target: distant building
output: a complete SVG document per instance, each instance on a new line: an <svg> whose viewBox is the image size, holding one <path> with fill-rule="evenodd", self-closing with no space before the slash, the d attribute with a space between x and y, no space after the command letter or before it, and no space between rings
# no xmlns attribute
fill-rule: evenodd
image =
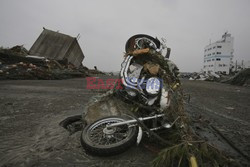
<svg viewBox="0 0 250 167"><path fill-rule="evenodd" d="M77 39L68 35L53 31L44 28L44 29L29 51L29 55L34 55L44 57L51 59L60 60L66 60L71 63L77 67L81 65L84 58L84 55L78 42Z"/></svg>
<svg viewBox="0 0 250 167"><path fill-rule="evenodd" d="M204 50L204 62L203 71L207 73L212 73L210 72L216 73L220 73L229 74L230 70L232 66L232 62L234 49L233 50L234 38L230 36L232 35L226 32L223 36L222 34L222 39L206 46Z"/></svg>

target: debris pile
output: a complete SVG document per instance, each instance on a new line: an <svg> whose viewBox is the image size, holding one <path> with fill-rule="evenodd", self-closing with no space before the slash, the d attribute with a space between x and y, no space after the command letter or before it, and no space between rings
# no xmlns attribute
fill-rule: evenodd
<svg viewBox="0 0 250 167"><path fill-rule="evenodd" d="M0 52L2 53L9 54L13 54L21 56L27 56L28 54L28 50L22 45L17 45L9 49L7 48L1 48Z"/></svg>
<svg viewBox="0 0 250 167"><path fill-rule="evenodd" d="M185 74L184 74L179 77L184 78L188 78L190 80L195 80L210 81L219 81L221 77L222 76L214 73L205 73L201 72L199 73L193 72L195 73Z"/></svg>
<svg viewBox="0 0 250 167"><path fill-rule="evenodd" d="M198 73L194 72L195 73L180 73L179 77L183 79L195 80L210 81L225 83L232 84L232 85L245 86L249 86L250 84L250 70L249 68L245 68L247 69L242 70L239 72L235 74L233 73L229 75L212 73L206 73L202 72Z"/></svg>
<svg viewBox="0 0 250 167"><path fill-rule="evenodd" d="M56 79L64 79L78 77L84 77L88 76L88 68L81 66L80 68L76 68L73 64L69 63L66 61L58 61L36 56L29 56L26 51L27 50L22 47L17 46L10 49L2 49L0 53L0 80L7 79L43 79L47 80Z"/></svg>

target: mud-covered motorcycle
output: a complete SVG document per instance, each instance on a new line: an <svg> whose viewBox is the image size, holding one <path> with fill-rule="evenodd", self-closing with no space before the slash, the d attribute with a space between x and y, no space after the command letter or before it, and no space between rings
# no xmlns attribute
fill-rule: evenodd
<svg viewBox="0 0 250 167"><path fill-rule="evenodd" d="M122 89L113 89L113 96L118 99L134 106L132 111L122 115L110 116L96 120L85 127L82 132L81 137L81 143L84 149L91 154L100 155L110 155L119 153L124 151L137 142L138 144L142 137L143 131L154 131L166 128L171 128L175 122L174 120L171 124L163 111L170 106L171 98L171 93L174 87L178 86L178 81L177 77L178 69L169 59L170 49L162 42L156 38L144 34L140 34L131 37L127 42L125 48L126 52L124 60L121 65L120 76L122 83Z"/></svg>

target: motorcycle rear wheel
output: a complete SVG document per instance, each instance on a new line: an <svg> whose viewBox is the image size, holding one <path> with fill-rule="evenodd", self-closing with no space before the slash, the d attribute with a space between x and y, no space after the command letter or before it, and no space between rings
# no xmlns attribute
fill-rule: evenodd
<svg viewBox="0 0 250 167"><path fill-rule="evenodd" d="M94 122L83 129L81 136L81 143L82 147L86 150L86 152L91 154L94 155L105 156L114 155L123 152L133 145L136 141L138 132L138 128L137 126L129 127L127 124L107 129L106 126L108 124L126 121L129 119L125 117L111 116L113 117L108 117L100 119Z"/></svg>

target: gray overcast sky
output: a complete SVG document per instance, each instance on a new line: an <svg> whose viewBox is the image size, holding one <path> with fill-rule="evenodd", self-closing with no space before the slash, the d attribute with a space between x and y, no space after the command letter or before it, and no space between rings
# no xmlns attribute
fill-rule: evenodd
<svg viewBox="0 0 250 167"><path fill-rule="evenodd" d="M208 44L210 39L213 41L220 39L222 34L227 31L235 37L234 50L235 48L234 59L243 60L250 60L250 0L0 0L0 45L6 47L23 44L28 50L41 32L43 27L76 37L79 32L81 36L79 42L85 55L84 65L91 68L96 65L100 70L109 71L116 71L120 70L120 64L123 58L124 46L127 39L131 36L140 33L144 33L156 37L163 37L167 39L167 44L172 50L170 59L174 61L182 71L198 71L202 68L203 58L203 48Z"/></svg>

